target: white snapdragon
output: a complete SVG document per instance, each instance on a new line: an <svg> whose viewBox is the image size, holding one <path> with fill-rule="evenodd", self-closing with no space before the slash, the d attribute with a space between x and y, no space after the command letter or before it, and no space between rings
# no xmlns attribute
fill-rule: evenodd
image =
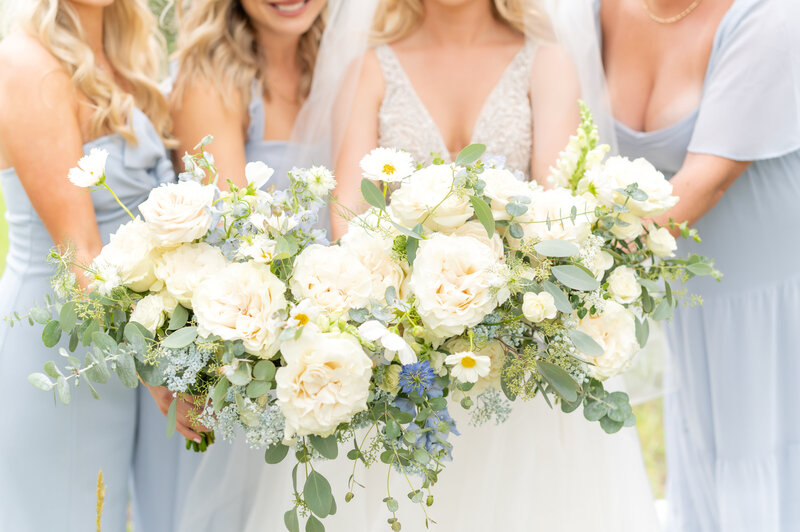
<svg viewBox="0 0 800 532"><path fill-rule="evenodd" d="M267 183L274 173L274 169L270 168L265 162L258 161L247 163L245 169L245 176L248 184L253 185L255 189L260 189Z"/></svg>

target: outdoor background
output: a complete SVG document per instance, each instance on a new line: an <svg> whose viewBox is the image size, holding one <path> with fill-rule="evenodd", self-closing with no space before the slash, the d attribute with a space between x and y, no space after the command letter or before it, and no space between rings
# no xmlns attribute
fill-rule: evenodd
<svg viewBox="0 0 800 532"><path fill-rule="evenodd" d="M662 405L660 399L645 403L634 408L638 420L637 427L640 437L645 461L655 497L664 498L665 469L663 427L662 422ZM0 191L0 273L5 268L5 259L8 247L8 231L2 194ZM173 13L170 11L160 18L165 35L170 49L174 48L174 34L172 20ZM151 0L150 5L156 13L161 13L164 5L169 4L168 0ZM6 317L0 315L0 319ZM1 293L0 298L5 296Z"/></svg>

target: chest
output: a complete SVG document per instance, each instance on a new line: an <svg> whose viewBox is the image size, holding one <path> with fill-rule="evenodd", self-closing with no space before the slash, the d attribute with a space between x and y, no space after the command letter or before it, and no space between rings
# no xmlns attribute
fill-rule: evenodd
<svg viewBox="0 0 800 532"><path fill-rule="evenodd" d="M660 24L651 19L640 0L603 0L601 11L603 58L612 106L617 119L630 128L639 131L652 131L674 124L692 113L700 103L707 69L719 23L733 0L703 2L685 18L673 24ZM677 1L676 6L680 7L684 4Z"/></svg>

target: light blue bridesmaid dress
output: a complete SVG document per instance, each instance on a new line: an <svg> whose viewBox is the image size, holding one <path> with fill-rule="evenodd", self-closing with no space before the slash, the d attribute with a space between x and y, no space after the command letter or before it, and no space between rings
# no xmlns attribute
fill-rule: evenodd
<svg viewBox="0 0 800 532"><path fill-rule="evenodd" d="M17 532L40 532L49 531L84 532L95 529L96 477L102 468L107 488L102 523L104 532L126 531L130 487L134 489L134 520L137 532L159 532L173 529L176 509L175 469L178 455L189 454L183 449L183 438L166 439L166 421L146 389L131 390L123 387L115 378L97 388L102 400L93 399L84 385L74 392L71 405L55 404L53 395L34 388L26 379L31 372L41 371L45 361L59 359L57 348L47 349L41 342L42 327L19 323L12 328L5 322L0 322L0 403L2 407L0 438L0 529ZM6 268L0 281L0 315L25 314L49 292L53 269L44 260L53 243L12 167L0 172L9 225L9 249ZM109 153L106 168L107 182L134 213L153 187L174 179L174 173L159 136L147 117L137 108L132 123L138 142L134 147L117 134L97 138L83 146L86 154L92 148L103 148ZM91 191L102 242L108 242L109 235L129 219L107 191ZM82 358L84 347L76 351ZM58 347L68 347L65 340Z"/></svg>
<svg viewBox="0 0 800 532"><path fill-rule="evenodd" d="M725 193L720 202L695 225L704 241L699 244L680 242L680 253L698 253L714 258L724 277L720 284L709 278L691 280L685 288L703 298L702 306L680 307L667 328L673 359L667 375L670 392L665 400L667 466L668 530L684 532L791 532L800 530L800 396L797 392L800 373L800 168L800 38L796 26L800 19L800 4L794 0L735 0L716 31L699 108L681 121L664 129L643 133L617 123L620 153L629 157L646 157L669 177L680 170L687 152L754 162Z"/></svg>

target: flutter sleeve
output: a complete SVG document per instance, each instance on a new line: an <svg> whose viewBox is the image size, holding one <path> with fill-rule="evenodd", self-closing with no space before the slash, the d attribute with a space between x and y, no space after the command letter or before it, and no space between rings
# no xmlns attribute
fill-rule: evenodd
<svg viewBox="0 0 800 532"><path fill-rule="evenodd" d="M776 158L800 149L800 32L796 24L800 21L800 3L796 0L736 0L720 24L710 59L697 121L688 152L715 155L738 161L751 161Z"/></svg>

